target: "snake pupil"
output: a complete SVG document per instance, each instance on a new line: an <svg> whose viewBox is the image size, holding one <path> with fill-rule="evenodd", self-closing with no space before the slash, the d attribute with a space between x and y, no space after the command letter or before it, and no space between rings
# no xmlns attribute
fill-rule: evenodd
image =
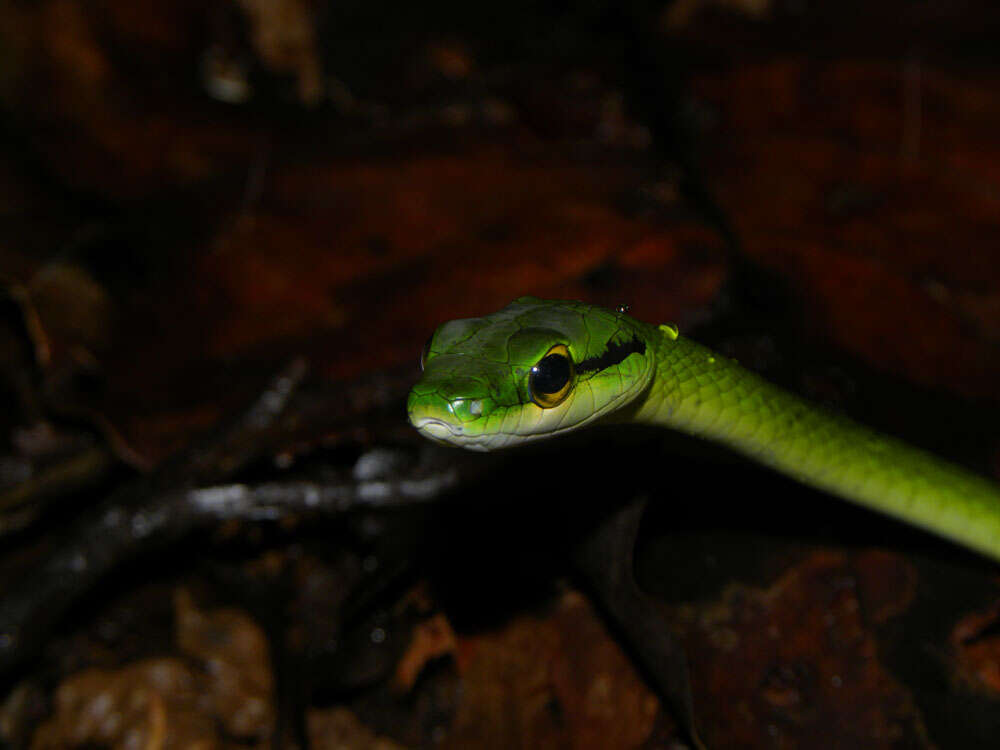
<svg viewBox="0 0 1000 750"><path fill-rule="evenodd" d="M571 372L568 358L558 354L550 354L543 358L532 369L531 382L532 390L537 393L546 394L556 393L564 387L570 378Z"/></svg>

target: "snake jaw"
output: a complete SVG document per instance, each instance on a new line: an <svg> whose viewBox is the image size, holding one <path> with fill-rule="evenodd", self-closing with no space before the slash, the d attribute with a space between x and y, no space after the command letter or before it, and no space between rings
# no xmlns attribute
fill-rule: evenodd
<svg viewBox="0 0 1000 750"><path fill-rule="evenodd" d="M442 420L431 417L420 417L412 420L413 426L421 433L435 442L442 443L455 444L456 438L460 438L463 431L461 425L452 425Z"/></svg>
<svg viewBox="0 0 1000 750"><path fill-rule="evenodd" d="M452 425L442 420L431 417L411 417L411 424L425 437L438 444L454 447L460 447L470 450L484 452L491 450L496 447L496 441L489 439L489 436L482 436L478 437L465 435L462 425Z"/></svg>

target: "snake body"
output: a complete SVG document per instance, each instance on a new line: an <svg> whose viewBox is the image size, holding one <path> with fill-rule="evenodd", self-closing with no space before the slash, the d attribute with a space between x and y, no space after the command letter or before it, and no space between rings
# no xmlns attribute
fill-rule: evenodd
<svg viewBox="0 0 1000 750"><path fill-rule="evenodd" d="M624 313L581 303L522 297L491 316L445 322L431 337L422 356L423 376L410 393L407 406L410 421L421 433L435 441L477 450L491 450L531 440L552 437L597 421L645 423L667 427L723 444L803 483L916 525L1000 561L1000 488L989 480L778 388L735 362L679 334L674 326L644 324Z"/></svg>

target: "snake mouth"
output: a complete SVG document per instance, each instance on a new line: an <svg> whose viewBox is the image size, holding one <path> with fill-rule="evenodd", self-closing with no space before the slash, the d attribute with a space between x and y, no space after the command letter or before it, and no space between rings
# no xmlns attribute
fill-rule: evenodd
<svg viewBox="0 0 1000 750"><path fill-rule="evenodd" d="M474 451L487 451L495 447L502 447L510 437L501 435L495 436L471 435L467 433L462 425L458 425L433 417L411 418L411 423L423 436L440 445L463 448Z"/></svg>
<svg viewBox="0 0 1000 750"><path fill-rule="evenodd" d="M462 428L454 426L442 420L431 417L422 417L413 421L413 425L419 432L436 441L441 442L452 442L455 437L461 436Z"/></svg>

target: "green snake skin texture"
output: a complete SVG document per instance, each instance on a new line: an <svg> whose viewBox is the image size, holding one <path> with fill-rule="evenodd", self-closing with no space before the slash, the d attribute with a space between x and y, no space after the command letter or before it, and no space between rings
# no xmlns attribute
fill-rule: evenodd
<svg viewBox="0 0 1000 750"><path fill-rule="evenodd" d="M655 341L657 371L646 398L635 406L632 420L666 426L724 444L753 459L810 485L925 528L1000 561L1000 489L993 483L917 448L872 430L844 416L832 413L774 386L735 362L679 335L675 340L650 326L650 340Z"/></svg>
<svg viewBox="0 0 1000 750"><path fill-rule="evenodd" d="M431 440L475 450L493 450L537 439L548 439L596 422L637 422L667 427L723 444L803 483L924 528L1000 561L1000 486L901 441L879 433L774 386L732 360L682 336L671 326L642 323L626 314L581 303L521 297L495 314L443 323L428 342L422 360L424 375L411 391L407 406L410 422Z"/></svg>

